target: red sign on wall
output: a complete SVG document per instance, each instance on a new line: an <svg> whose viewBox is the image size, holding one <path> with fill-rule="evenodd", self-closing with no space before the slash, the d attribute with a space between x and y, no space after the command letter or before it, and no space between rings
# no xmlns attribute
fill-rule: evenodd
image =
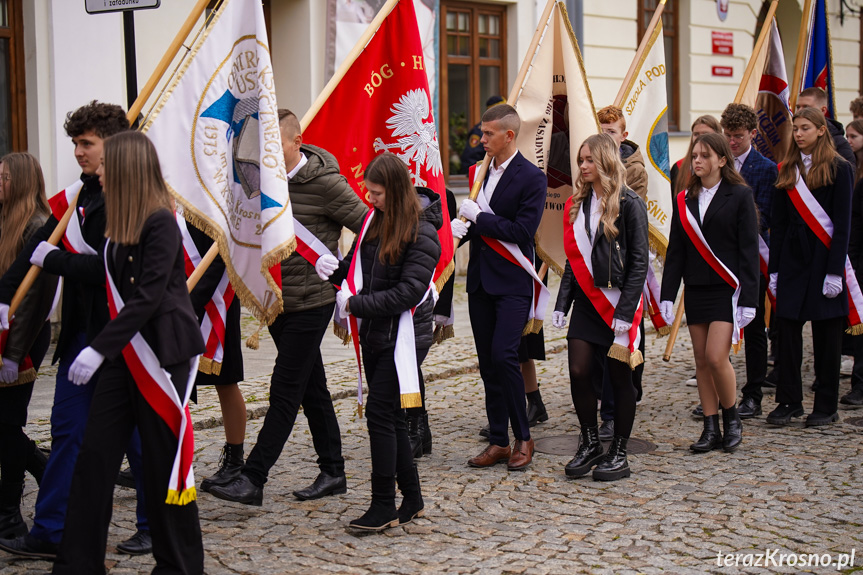
<svg viewBox="0 0 863 575"><path fill-rule="evenodd" d="M717 77L733 77L733 67L729 66L712 66L712 76Z"/></svg>
<svg viewBox="0 0 863 575"><path fill-rule="evenodd" d="M711 31L712 43L712 53L715 54L732 56L734 54L733 45L733 33L729 32Z"/></svg>

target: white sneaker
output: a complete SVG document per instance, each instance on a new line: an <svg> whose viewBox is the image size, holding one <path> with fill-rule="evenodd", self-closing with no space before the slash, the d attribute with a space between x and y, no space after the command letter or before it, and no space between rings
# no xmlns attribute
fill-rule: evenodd
<svg viewBox="0 0 863 575"><path fill-rule="evenodd" d="M688 386L693 387L697 387L697 380L695 376L693 375L694 376L686 380L685 384Z"/></svg>
<svg viewBox="0 0 863 575"><path fill-rule="evenodd" d="M854 358L850 356L843 356L840 368L840 375L847 376L851 376L853 370Z"/></svg>

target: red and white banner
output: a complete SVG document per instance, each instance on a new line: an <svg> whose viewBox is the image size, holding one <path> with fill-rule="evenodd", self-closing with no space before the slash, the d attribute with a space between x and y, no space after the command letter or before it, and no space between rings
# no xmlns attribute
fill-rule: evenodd
<svg viewBox="0 0 863 575"><path fill-rule="evenodd" d="M429 188L439 195L444 215L448 213L440 150L426 70L428 63L424 60L413 0L400 0L383 7L370 26L376 27L371 38L353 60L345 60L301 123L304 142L324 148L336 157L342 173L362 200L370 206L364 182L364 171L369 162L382 151L390 151L398 156L409 168L414 185ZM453 271L453 241L450 226L446 225L437 230L443 252L434 272L436 287L440 290Z"/></svg>
<svg viewBox="0 0 863 575"><path fill-rule="evenodd" d="M77 214L69 220L66 230L61 240L65 248L72 253L89 255L93 255L97 253L83 238L80 219L86 217L83 207L79 207ZM70 204L76 202L79 193L83 187L83 182L79 180L73 184L50 198L49 205L53 215L59 221L63 218Z"/></svg>
<svg viewBox="0 0 863 575"><path fill-rule="evenodd" d="M789 197L806 224L826 247L830 250L834 228L831 219L819 202L814 197L798 171L795 188L788 190ZM863 331L863 327L860 314L863 310L863 295L850 260L846 254L844 274L849 304L848 332L857 334Z"/></svg>
<svg viewBox="0 0 863 575"><path fill-rule="evenodd" d="M190 412L188 405L198 365L199 356L193 357L190 361L189 379L186 383L184 397L180 398L168 372L163 369L155 353L140 333L136 333L121 353L136 383L141 394L150 406L172 431L178 441L178 447L174 459L166 497L166 504L184 505L196 499L196 491L192 465L194 457L194 437ZM107 256L110 251L106 245L104 260L107 280L108 306L111 319L115 319L124 307L124 303L110 273Z"/></svg>
<svg viewBox="0 0 863 575"><path fill-rule="evenodd" d="M759 233L758 240L759 238L759 258L760 270L767 282L767 295L773 309L776 309L776 295L770 288L768 267L769 263L769 247Z"/></svg>
<svg viewBox="0 0 863 575"><path fill-rule="evenodd" d="M592 245L585 229L585 210L580 209L575 221L570 224L568 219L573 198L569 198L565 204L563 224L564 228L564 248L575 278L582 290L589 299L604 322L612 329L615 311L620 299L621 293L619 288L599 288L595 286L591 257ZM640 327L643 311L643 296L639 301L629 331L615 337L608 356L628 364L633 369L643 362L643 358L638 349L641 340ZM627 350L623 355L617 354L618 350Z"/></svg>
<svg viewBox="0 0 863 575"><path fill-rule="evenodd" d="M659 337L664 336L669 334L671 329L664 320L661 315L658 303L661 300L660 295L661 291L660 284L654 270L652 261L648 266L646 279L644 289L644 295L645 299L648 303L648 311L649 317Z"/></svg>
<svg viewBox="0 0 863 575"><path fill-rule="evenodd" d="M739 347L739 343L743 338L743 330L739 326L737 319L738 302L741 289L739 280L736 276L714 253L704 237L696 218L685 204L685 190L678 193L677 202L682 226L685 232L702 257L719 276L730 286L735 290L732 296L732 314L733 322L732 343L736 352Z"/></svg>
<svg viewBox="0 0 863 575"><path fill-rule="evenodd" d="M771 23L770 40L765 43L766 51L765 62L758 86L758 90L754 105L758 118L758 133L752 142L762 154L776 163L780 162L790 142L792 129L790 104L789 99L790 92L786 70L783 48L775 18Z"/></svg>

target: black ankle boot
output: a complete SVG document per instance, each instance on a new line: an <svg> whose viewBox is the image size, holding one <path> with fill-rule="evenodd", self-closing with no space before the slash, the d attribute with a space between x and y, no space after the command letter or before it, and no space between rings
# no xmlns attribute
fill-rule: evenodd
<svg viewBox="0 0 863 575"><path fill-rule="evenodd" d="M243 444L233 444L225 443L220 458L220 466L217 472L212 476L205 479L201 482L201 490L208 493L213 486L225 486L240 476L244 463L244 451Z"/></svg>
<svg viewBox="0 0 863 575"><path fill-rule="evenodd" d="M47 464L48 459L44 452L41 451L33 440L30 440L30 445L25 462L25 469L33 476L37 483L37 485L41 485L42 477Z"/></svg>
<svg viewBox="0 0 863 575"><path fill-rule="evenodd" d="M432 454L432 436L429 425L428 417L428 413L424 413L420 416L419 425L419 432L422 442L422 454Z"/></svg>
<svg viewBox="0 0 863 575"><path fill-rule="evenodd" d="M420 483L416 464L397 473L397 479L398 487L404 497L398 511L399 524L402 525L409 523L416 518L422 517L424 513L424 505L421 493Z"/></svg>
<svg viewBox="0 0 863 575"><path fill-rule="evenodd" d="M708 416L704 416L703 421L703 431L698 441L690 445L690 449L695 452L700 453L708 452L714 449L720 449L723 445L723 441L719 426L719 414Z"/></svg>
<svg viewBox="0 0 863 575"><path fill-rule="evenodd" d="M597 426L582 428L580 445L574 457L565 467L565 473L567 477L580 477L586 475L594 465L596 465L604 456L603 449L599 439L599 432Z"/></svg>
<svg viewBox="0 0 863 575"><path fill-rule="evenodd" d="M416 459L421 458L423 454L421 431L420 433L421 416L408 413L406 416L406 422L413 458Z"/></svg>
<svg viewBox="0 0 863 575"><path fill-rule="evenodd" d="M527 415L529 426L534 427L539 422L544 422L548 420L548 414L541 397L540 391L537 389L536 391L527 393Z"/></svg>
<svg viewBox="0 0 863 575"><path fill-rule="evenodd" d="M722 408L723 422L723 433L722 446L725 452L732 452L736 450L742 442L742 422L735 404L728 408Z"/></svg>
<svg viewBox="0 0 863 575"><path fill-rule="evenodd" d="M399 516L394 503L395 497L395 477L379 475L373 473L371 478L372 490L372 499L370 507L363 516L350 522L349 527L354 529L370 531L380 531L399 525Z"/></svg>
<svg viewBox="0 0 863 575"><path fill-rule="evenodd" d="M20 512L20 504L23 492L23 481L14 483L6 481L0 483L0 538L7 539L13 539L27 534L29 530L24 522Z"/></svg>
<svg viewBox="0 0 863 575"><path fill-rule="evenodd" d="M615 481L630 476L631 472L627 460L627 448L628 438L621 437L616 435L613 439L608 451L603 459L594 469L592 475L594 480L607 481Z"/></svg>

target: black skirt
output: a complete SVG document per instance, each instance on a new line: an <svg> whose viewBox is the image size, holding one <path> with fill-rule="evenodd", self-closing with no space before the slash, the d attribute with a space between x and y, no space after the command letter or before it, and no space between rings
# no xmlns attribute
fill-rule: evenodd
<svg viewBox="0 0 863 575"><path fill-rule="evenodd" d="M239 298L235 297L226 315L224 355L219 375L198 372L195 383L197 386L206 385L228 385L235 384L243 380L244 376L242 348L242 339L240 327L241 309Z"/></svg>
<svg viewBox="0 0 863 575"><path fill-rule="evenodd" d="M732 298L734 291L729 285L712 285L708 286L685 286L684 294L685 312L688 325L703 324L718 321L733 323L733 317Z"/></svg>
<svg viewBox="0 0 863 575"><path fill-rule="evenodd" d="M567 339L578 339L608 348L614 343L614 332L601 317L587 296L574 280L572 284L573 302L573 307L570 319L570 325L567 335Z"/></svg>
<svg viewBox="0 0 863 575"><path fill-rule="evenodd" d="M524 363L530 360L545 360L544 335L543 328L537 333L532 333L522 337L518 350L518 357L519 363Z"/></svg>

